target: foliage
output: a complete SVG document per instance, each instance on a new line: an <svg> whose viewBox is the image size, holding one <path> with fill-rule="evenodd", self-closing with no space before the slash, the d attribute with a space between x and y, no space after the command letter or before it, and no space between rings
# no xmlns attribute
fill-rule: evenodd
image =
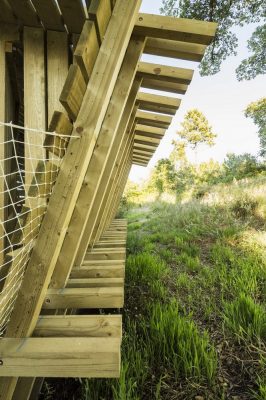
<svg viewBox="0 0 266 400"><path fill-rule="evenodd" d="M218 27L214 41L208 48L201 64L200 69L202 75L211 75L219 72L222 62L229 56L237 54L236 50L238 46L238 39L232 29L235 26L242 26L245 24L262 21L265 16L265 4L264 0L251 1L241 0L163 0L163 5L160 11L164 14L179 17L218 22ZM265 27L261 27L256 29L249 42L249 48L252 52L251 58L243 61L237 71L237 75L239 79L250 79L265 71L265 52L263 48L265 41Z"/></svg>
<svg viewBox="0 0 266 400"><path fill-rule="evenodd" d="M260 139L261 155L262 156L266 156L266 98L263 98L255 102L253 102L246 108L245 112L245 116L253 119L253 121L258 127L259 128L258 133Z"/></svg>
<svg viewBox="0 0 266 400"><path fill-rule="evenodd" d="M196 109L192 109L187 112L182 123L181 122L182 129L177 132L177 133L187 144L191 145L194 150L200 144L206 144L210 146L214 145L214 140L217 135L213 133L212 128L209 123L207 119L203 114L203 113Z"/></svg>
<svg viewBox="0 0 266 400"><path fill-rule="evenodd" d="M241 155L237 155L233 153L229 153L226 157L223 164L225 171L225 175L228 181L235 179L239 180L245 177L257 175L255 174L259 172L263 168L255 157L248 153L245 153Z"/></svg>
<svg viewBox="0 0 266 400"><path fill-rule="evenodd" d="M175 191L175 182L176 174L174 166L172 162L168 159L163 159L159 160L153 171L150 182L150 185L155 188L159 195L160 195L165 192L170 193Z"/></svg>

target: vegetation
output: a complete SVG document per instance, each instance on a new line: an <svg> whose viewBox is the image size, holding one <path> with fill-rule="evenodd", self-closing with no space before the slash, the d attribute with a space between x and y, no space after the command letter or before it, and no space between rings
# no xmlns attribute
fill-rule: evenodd
<svg viewBox="0 0 266 400"><path fill-rule="evenodd" d="M56 390L53 381L46 385L44 400L48 400L48 389L52 399L112 400L191 399L222 399L265 400L266 386L265 376L266 366L266 320L265 316L266 298L265 285L266 281L265 232L266 223L265 176L258 176L229 184L219 183L200 199L192 199L183 204L172 204L158 202L131 207L126 211L129 222L127 271L126 280L126 299L124 313L124 334L122 354L122 372L119 380L76 380L60 382L60 390Z"/></svg>
<svg viewBox="0 0 266 400"><path fill-rule="evenodd" d="M238 46L238 39L232 28L236 26L241 26L251 23L262 23L256 27L248 43L248 48L251 53L250 57L242 61L236 72L238 80L249 79L253 79L259 74L263 74L266 72L265 47L265 37L266 33L265 22L265 2L261 0L254 1L236 0L162 0L163 5L161 9L161 13L167 15L171 15L184 18L188 18L218 22L218 27L215 39L208 48L201 64L200 69L202 75L211 75L219 72L222 62L229 56L237 54L236 50Z"/></svg>
<svg viewBox="0 0 266 400"><path fill-rule="evenodd" d="M254 123L258 126L258 133L260 141L260 149L261 147L260 155L264 157L266 157L266 98L262 98L262 99L252 103L246 108L245 113L246 117L248 117L252 118Z"/></svg>

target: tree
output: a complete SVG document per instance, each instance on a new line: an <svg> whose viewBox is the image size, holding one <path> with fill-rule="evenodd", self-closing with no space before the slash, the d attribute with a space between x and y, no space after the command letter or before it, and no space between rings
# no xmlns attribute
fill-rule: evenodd
<svg viewBox="0 0 266 400"><path fill-rule="evenodd" d="M265 7L265 0L163 0L163 5L160 11L162 14L185 18L205 20L218 22L218 27L215 38L207 50L200 66L200 71L202 75L212 75L220 71L221 64L228 56L235 55L238 44L238 38L232 31L233 26L242 26L249 23L257 23L263 20L266 14ZM237 70L237 78L240 80L253 78L261 73L265 73L266 58L265 49L265 24L255 30L248 44L248 48L252 53L248 59L243 61Z"/></svg>
<svg viewBox="0 0 266 400"><path fill-rule="evenodd" d="M218 136L213 132L212 128L207 119L203 114L203 113L196 109L192 109L187 112L182 123L181 122L182 129L176 133L184 140L184 142L191 146L193 150L197 150L198 146L201 144L206 144L210 146L214 145L214 139Z"/></svg>
<svg viewBox="0 0 266 400"><path fill-rule="evenodd" d="M248 153L240 154L242 155L237 155L233 153L227 154L223 164L225 170L225 174L226 178L230 180L234 178L238 180L244 178L248 176L254 176L259 170L259 164L255 156Z"/></svg>
<svg viewBox="0 0 266 400"><path fill-rule="evenodd" d="M169 157L171 161L175 164L180 163L178 164L183 165L187 163L186 151L187 143L186 141L180 141L173 140L172 144L174 145L174 148Z"/></svg>
<svg viewBox="0 0 266 400"><path fill-rule="evenodd" d="M245 111L245 116L248 117L252 118L254 123L258 126L258 133L260 141L260 145L261 149L260 151L260 155L265 157L266 155L266 98L263 98L259 100L248 105L248 106Z"/></svg>
<svg viewBox="0 0 266 400"><path fill-rule="evenodd" d="M168 159L163 159L159 160L155 167L151 177L151 184L157 191L159 195L159 196L163 193L172 193L175 191L176 183L176 174L174 166L172 162Z"/></svg>

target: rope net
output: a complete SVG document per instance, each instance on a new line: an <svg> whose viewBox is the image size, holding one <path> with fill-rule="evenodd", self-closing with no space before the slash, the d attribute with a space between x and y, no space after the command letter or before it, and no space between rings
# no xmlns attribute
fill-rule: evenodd
<svg viewBox="0 0 266 400"><path fill-rule="evenodd" d="M16 300L31 253L39 231L42 220L46 212L49 199L53 189L70 136L66 135L60 135L54 132L44 132L40 130L26 128L9 123L0 123L0 226L0 339L4 335Z"/></svg>

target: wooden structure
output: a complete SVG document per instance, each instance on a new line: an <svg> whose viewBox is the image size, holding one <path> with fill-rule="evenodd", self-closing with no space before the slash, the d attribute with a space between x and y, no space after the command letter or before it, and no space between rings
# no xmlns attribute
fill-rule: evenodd
<svg viewBox="0 0 266 400"><path fill-rule="evenodd" d="M141 0L86 0L86 4L80 0L0 0L0 75L2 95L0 99L0 122L12 120L21 125L46 131L55 131L58 136L40 135L25 131L24 136L25 143L37 143L40 153L48 150L62 162L48 203L46 197L40 207L47 208L36 237L4 337L0 341L0 400L29 399L39 386L41 377L118 377L120 366L121 316L96 313L97 309L118 309L123 307L126 246L126 221L114 219L132 163L146 167L180 105L180 99L147 92L144 88L184 95L193 76L193 70L142 62L142 53L199 62L215 33L217 24L138 13ZM40 181L44 170L51 168L48 160L42 167L35 165ZM28 216L32 217L35 199L32 203L21 205L28 208ZM8 200L2 195L0 209L4 210ZM9 264L9 272L17 268L13 258ZM1 139L5 137L5 127L0 126ZM58 152L55 143L58 139L63 144ZM23 235L26 222L22 222L19 235ZM1 151L3 160L9 150L4 147ZM30 185L32 178L26 175L23 179ZM1 221L5 220L4 211L1 211ZM85 315L79 315L81 309L86 310ZM28 159L25 145L25 164Z"/></svg>

